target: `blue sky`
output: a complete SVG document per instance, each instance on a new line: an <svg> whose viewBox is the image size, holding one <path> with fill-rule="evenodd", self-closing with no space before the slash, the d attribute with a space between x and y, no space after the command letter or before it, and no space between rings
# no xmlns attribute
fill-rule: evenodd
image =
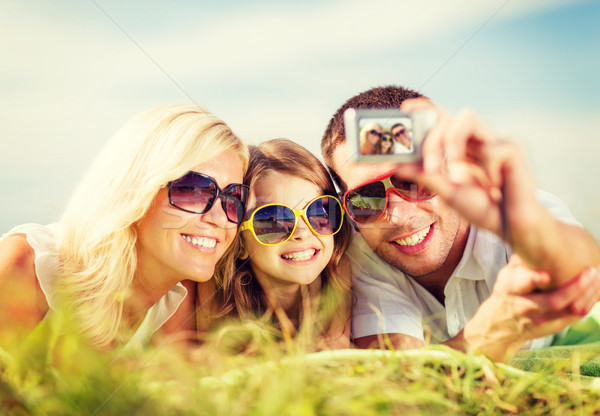
<svg viewBox="0 0 600 416"><path fill-rule="evenodd" d="M596 1L445 1L441 0L411 1L388 0L360 1L269 1L247 2L160 1L0 0L0 52L4 58L0 70L0 231L24 222L48 223L57 219L80 176L108 137L134 113L159 104L193 101L205 106L229 123L242 138L252 144L278 136L298 141L318 155L320 138L330 116L343 101L362 90L384 84L400 84L420 91L454 113L466 105L475 109L503 135L521 143L527 149L539 186L560 196L599 240L600 236L600 187L595 182L600 176L600 80L600 3Z"/></svg>

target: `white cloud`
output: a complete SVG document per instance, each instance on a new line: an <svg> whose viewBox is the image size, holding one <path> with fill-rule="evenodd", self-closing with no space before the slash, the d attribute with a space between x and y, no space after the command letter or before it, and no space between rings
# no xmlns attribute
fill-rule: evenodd
<svg viewBox="0 0 600 416"><path fill-rule="evenodd" d="M377 74L369 72L367 62L357 65L356 52L384 51L427 37L444 36L471 27L476 31L499 7L503 9L492 19L507 19L574 2L565 0L516 2L508 1L483 2L430 0L421 2L386 0L366 2L351 0L309 4L281 2L255 8L228 9L205 16L200 5L188 10L169 4L172 13L196 13L199 23L163 31L141 26L140 19L155 12L142 1L137 8L128 3L129 10L119 1L98 1L140 47L142 51L92 3L73 2L70 13L47 13L53 6L45 2L36 3L3 2L0 24L6 36L0 37L0 53L6 57L0 69L0 181L1 199L20 202L3 207L0 216L0 230L30 216L39 222L52 220L78 178L102 143L124 120L137 111L160 103L185 100L185 96L162 71L166 73L202 104L214 103L208 106L230 124L238 134L252 142L283 136L298 141L318 155L321 136L329 117L340 103L365 85L370 87ZM255 89L246 93L251 97L242 103L235 89L225 90L229 84L246 84ZM285 89L289 79L298 80L299 88L306 86L307 92ZM261 91L263 84L272 84L273 93ZM592 121L582 115L581 126ZM42 194L42 203L34 198ZM315 82L319 88L309 88Z"/></svg>
<svg viewBox="0 0 600 416"><path fill-rule="evenodd" d="M36 14L34 9L27 10L9 3L0 20L5 32L11 34L0 39L0 50L14 58L0 69L3 79L27 79L18 93L45 93L44 88L54 89L57 81L62 88L85 88L85 84L77 81L102 77L107 82L139 82L146 78L164 77L145 54L149 55L165 71L185 80L207 77L223 78L245 71L258 71L283 61L297 62L319 56L332 54L337 56L375 49L385 50L391 45L406 44L416 39L471 26L476 28L483 24L497 11L493 19L503 19L572 2L566 0L517 2L505 1L485 2L432 0L420 2L389 0L376 0L368 4L355 0L312 4L308 7L299 3L257 7L255 11L244 9L239 13L234 9L224 9L220 19L203 19L202 6L180 13L198 13L198 24L163 33L146 30L141 34L133 23L133 17L120 13L119 4L99 1L103 8L117 23L118 27L98 9L89 7L79 10L82 16L69 16L70 19L84 18L90 21L89 26L82 23L74 25L68 21ZM66 83L63 77L65 71L70 72L76 68L79 76ZM150 8L141 12L153 13Z"/></svg>
<svg viewBox="0 0 600 416"><path fill-rule="evenodd" d="M232 76L242 71L254 71L267 70L273 65L278 66L283 62L295 63L330 56L356 56L358 52L387 51L393 45L408 44L414 40L471 26L478 28L489 19L503 19L565 4L568 0L518 2L504 1L486 2L430 0L418 2L390 0L364 1L355 0L312 4L309 8L299 3L281 5L267 9L259 8L255 11L236 14L235 10L228 11L222 20L203 21L194 27L186 27L165 35L160 34L144 42L147 51L167 68L173 69L181 79L192 79L204 76L211 77Z"/></svg>

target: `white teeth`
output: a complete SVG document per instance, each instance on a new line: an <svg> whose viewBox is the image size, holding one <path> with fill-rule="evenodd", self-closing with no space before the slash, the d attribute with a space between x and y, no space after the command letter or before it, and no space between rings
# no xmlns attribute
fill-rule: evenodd
<svg viewBox="0 0 600 416"><path fill-rule="evenodd" d="M217 241L214 239L206 237L191 237L187 235L182 235L185 240L190 243L194 245L203 247L208 248L214 248L216 245Z"/></svg>
<svg viewBox="0 0 600 416"><path fill-rule="evenodd" d="M428 233L430 229L431 228L426 228L421 231L410 236L406 238L395 241L395 243L396 243L402 246L413 246L419 244L424 240Z"/></svg>
<svg viewBox="0 0 600 416"><path fill-rule="evenodd" d="M308 249L308 250L297 252L283 254L281 257L288 260L298 261L302 261L307 260L311 258L315 255L316 251L315 249Z"/></svg>

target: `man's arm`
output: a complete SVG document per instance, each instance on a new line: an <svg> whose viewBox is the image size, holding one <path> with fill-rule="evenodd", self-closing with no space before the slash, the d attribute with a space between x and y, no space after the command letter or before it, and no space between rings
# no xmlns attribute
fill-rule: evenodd
<svg viewBox="0 0 600 416"><path fill-rule="evenodd" d="M516 254L500 272L492 293L480 306L472 318L458 335L442 343L460 351L474 350L484 354L494 361L504 362L510 360L519 349L530 340L559 332L578 320L582 316L572 314L565 309L566 305L577 304L581 314L587 313L594 305L596 295L600 290L600 271L597 267L589 269L559 289L543 292L535 291L549 283L550 277L548 273L536 271L526 268ZM421 340L406 334L393 333L366 336L355 339L356 346L360 348L382 348L411 349L424 347L425 343Z"/></svg>
<svg viewBox="0 0 600 416"><path fill-rule="evenodd" d="M483 353L493 360L502 362L507 361L528 341L559 332L580 319L581 315L574 314L565 307L570 304L577 304L583 315L591 309L600 290L600 280L597 269L590 269L576 277L562 287L553 291L539 292L539 288L547 286L550 281L549 273L527 269L517 255L513 255L507 265L499 272L497 281L490 297L483 302L473 317L459 334L444 344L460 350L472 349Z"/></svg>
<svg viewBox="0 0 600 416"><path fill-rule="evenodd" d="M373 335L357 338L353 341L358 348L366 349L370 348L377 349L398 349L402 350L423 348L426 344L421 340L406 334L391 333L389 334L381 334Z"/></svg>
<svg viewBox="0 0 600 416"><path fill-rule="evenodd" d="M552 217L535 199L535 184L523 151L517 144L499 139L486 123L471 111L465 110L453 119L440 109L438 122L428 135L423 147L423 171L417 174L418 180L436 192L448 204L475 225L491 230L506 240L529 267L547 271L551 274L550 287L561 287L588 267L600 264L600 249L592 236L582 228L560 222ZM406 101L402 108L409 111L427 106L431 107L430 101L416 100Z"/></svg>

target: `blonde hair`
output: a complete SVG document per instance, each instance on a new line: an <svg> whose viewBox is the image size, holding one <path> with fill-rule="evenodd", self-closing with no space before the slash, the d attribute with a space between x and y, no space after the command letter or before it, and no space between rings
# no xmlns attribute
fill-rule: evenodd
<svg viewBox="0 0 600 416"><path fill-rule="evenodd" d="M252 188L253 183L274 172L292 175L306 180L316 185L324 195L337 195L335 187L324 165L310 152L299 144L286 139L273 139L256 146L250 146L250 165L243 182ZM222 269L223 273L215 273L215 278L223 287L226 306L231 314L243 317L254 316L264 313L269 317L272 312L264 290L255 277L248 260L240 258L242 244L240 235L238 235L233 250L222 258L222 262L228 262L227 267ZM351 229L348 221L344 221L341 229L334 237L334 249L330 260L320 276L322 283L322 291L349 292L350 288L338 279L338 268L351 239Z"/></svg>
<svg viewBox="0 0 600 416"><path fill-rule="evenodd" d="M367 138L369 133L373 130L378 130L382 132L383 130L381 126L378 122L374 121L371 121L363 127L360 131L360 149L362 150L367 143ZM381 136L375 147L375 149L378 149L378 145L379 147L381 143Z"/></svg>
<svg viewBox="0 0 600 416"><path fill-rule="evenodd" d="M61 258L62 272L58 281L68 294L75 320L96 345L105 346L115 340L120 329L123 311L123 301L130 286L137 266L135 223L143 217L153 202L159 190L169 182L182 176L195 166L211 159L228 150L236 150L246 171L248 163L248 149L225 123L203 108L195 105L169 105L154 108L141 113L131 119L111 138L87 172L68 204L60 223L59 250Z"/></svg>

